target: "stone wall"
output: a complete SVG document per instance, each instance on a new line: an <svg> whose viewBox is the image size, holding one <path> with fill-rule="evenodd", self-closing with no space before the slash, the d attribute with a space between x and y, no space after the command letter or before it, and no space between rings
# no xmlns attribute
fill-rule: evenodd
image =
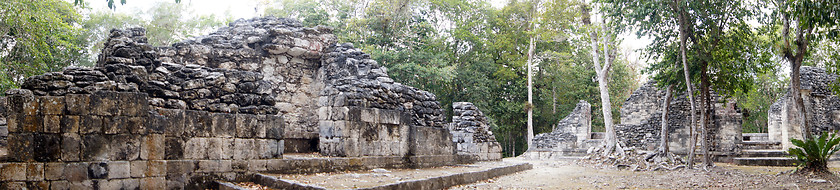
<svg viewBox="0 0 840 190"><path fill-rule="evenodd" d="M502 158L502 150L501 146L493 135L487 119L484 115L473 103L467 102L455 102L453 105L453 111L452 122L448 127L453 136L453 142L456 143L458 154L470 155L474 156L478 160L498 160Z"/></svg>
<svg viewBox="0 0 840 190"><path fill-rule="evenodd" d="M813 134L821 134L822 132L836 130L840 129L840 99L831 90L831 86L836 80L838 75L827 73L824 68L802 66L800 72L801 92L811 126ZM768 126L769 140L782 143L784 149L792 147L787 139L792 138L796 138L801 139L803 135L799 124L800 118L789 118L786 113L791 109L795 110L795 104L790 103L791 94L789 92L773 104L768 115Z"/></svg>
<svg viewBox="0 0 840 190"><path fill-rule="evenodd" d="M635 91L622 106L621 115L621 124L616 125L616 133L623 146L646 150L654 150L659 147L660 139L662 106L665 92L657 88L654 81L650 81ZM742 116L734 103L728 102L714 93L711 93L714 106L710 115L710 123L708 127L710 134L707 138L711 139L711 151L718 152L717 154L737 154L737 145L740 144ZM668 117L669 135L669 149L675 153L684 154L688 152L690 133L688 127L690 123L690 103L684 94L677 93L673 98L669 107ZM699 123L700 110L696 114ZM694 105L699 106L699 102Z"/></svg>
<svg viewBox="0 0 840 190"><path fill-rule="evenodd" d="M600 140L591 139L591 105L585 101L581 100L572 112L559 122L550 133L544 133L536 135L533 140L533 146L526 152L526 156L537 159L553 159L559 157L581 155L585 153L590 148L600 143Z"/></svg>
<svg viewBox="0 0 840 190"><path fill-rule="evenodd" d="M388 77L386 68L381 66L367 54L349 44L338 44L330 49L322 58L322 70L324 74L325 86L318 101L319 107L320 148L321 154L335 156L396 156L419 155L452 155L455 151L451 134L444 126L443 111L434 94L395 82Z"/></svg>
<svg viewBox="0 0 840 190"><path fill-rule="evenodd" d="M39 96L28 90L10 90L8 94L8 139L10 152L5 163L0 164L0 180L4 189L16 189L22 187L49 189L134 189L193 188L194 177L207 176L232 180L244 172L267 171L266 166L274 159L283 158L283 127L282 118L272 115L238 113L234 114L184 109L155 108L149 105L149 94L138 92L123 92L100 90L89 93L70 93L59 96Z"/></svg>
<svg viewBox="0 0 840 190"><path fill-rule="evenodd" d="M443 111L433 94L394 82L384 68L351 44L334 44L335 38L327 27L305 28L298 21L268 17L237 21L213 33L174 44L170 47L153 47L147 44L144 29L112 30L95 68L66 68L61 72L54 72L28 78L20 89L8 91L3 111L7 125L0 121L0 137L7 133L7 138L0 138L0 145L7 140L11 150L0 165L0 189L40 188L67 189L199 189L203 181L217 179L234 180L244 174L290 168L289 161L282 159L284 152L304 152L320 150L321 154L335 156L381 156L406 159L409 166L432 166L459 160L452 134L445 126Z"/></svg>
<svg viewBox="0 0 840 190"><path fill-rule="evenodd" d="M288 139L286 149L290 152L311 152L317 150L318 129L317 100L324 86L320 66L321 53L336 41L330 29L325 27L305 28L300 22L290 19L282 19L268 17L236 21L207 35L176 43L169 47L151 47L145 43L145 37L141 29L133 29L122 31L115 31L100 57L100 63L107 64L113 62L145 67L150 76L149 86L155 106L172 108L184 106L217 110L240 109L255 109L260 112L276 112L283 116L286 127L285 135ZM229 74L220 70L235 71L249 75L244 81L224 81ZM184 67L202 66L207 71L179 72ZM230 92L232 83L250 93L244 94ZM203 85L214 86L205 90L193 90ZM187 78L191 79L202 78L204 80L183 80ZM187 99L183 102L171 100Z"/></svg>

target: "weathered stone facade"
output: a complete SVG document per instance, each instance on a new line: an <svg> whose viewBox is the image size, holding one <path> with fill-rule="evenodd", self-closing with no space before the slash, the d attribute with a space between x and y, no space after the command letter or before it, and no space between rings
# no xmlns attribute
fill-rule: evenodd
<svg viewBox="0 0 840 190"><path fill-rule="evenodd" d="M194 189L208 179L232 180L252 172L287 170L296 162L283 160L283 153L317 151L328 156L379 156L385 159L405 160L405 166L431 166L473 159L456 155L456 145L444 119L443 110L433 94L397 83L388 77L386 70L350 44L335 44L335 38L326 27L305 28L298 21L268 17L236 21L216 32L165 47L148 46L144 29L113 30L95 68L66 68L62 71L28 78L20 89L7 91L7 97L1 98L0 145L8 142L9 152L0 164L0 189L38 188L52 189ZM495 140L482 133L477 140L487 143Z"/></svg>
<svg viewBox="0 0 840 190"><path fill-rule="evenodd" d="M836 80L838 75L827 73L824 68L802 66L800 71L801 93L812 129L813 134L821 134L822 132L836 130L840 129L840 99L831 90L831 86ZM793 147L787 139L794 138L801 139L803 135L801 129L799 122L801 118L790 118L786 115L789 109L796 109L794 104L788 100L792 97L789 91L787 94L779 99L772 105L768 114L768 126L769 140L782 143L784 149Z"/></svg>
<svg viewBox="0 0 840 190"><path fill-rule="evenodd" d="M457 153L472 156L477 160L498 160L502 158L502 150L501 146L493 135L487 119L484 115L473 103L467 102L455 102L453 105L453 111L452 122L448 127L453 136L453 142L455 142L457 147Z"/></svg>
<svg viewBox="0 0 840 190"><path fill-rule="evenodd" d="M662 106L665 92L655 87L655 82L651 81L634 91L623 105L621 111L621 119L622 123L616 126L617 137L624 147L633 147L644 150L653 150L657 148L660 140ZM712 92L713 110L709 116L711 121L707 127L710 134L707 138L711 139L711 150L717 154L733 155L738 153L737 147L741 140L741 123L742 117L734 103L727 102ZM673 98L669 107L668 117L669 127L669 149L675 153L684 154L688 152L687 148L689 143L690 132L687 128L690 124L690 103L683 93ZM698 110L697 117L699 123L699 114ZM699 105L699 102L694 105Z"/></svg>
<svg viewBox="0 0 840 190"><path fill-rule="evenodd" d="M544 133L536 135L533 140L533 146L526 152L526 156L535 159L554 159L566 156L576 156L584 154L588 149L597 145L602 141L599 139L592 139L591 126L591 105L585 101L581 100L572 112L559 122L550 133Z"/></svg>

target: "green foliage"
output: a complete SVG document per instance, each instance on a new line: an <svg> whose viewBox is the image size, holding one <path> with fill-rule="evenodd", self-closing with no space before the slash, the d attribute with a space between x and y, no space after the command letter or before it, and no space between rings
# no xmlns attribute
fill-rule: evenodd
<svg viewBox="0 0 840 190"><path fill-rule="evenodd" d="M103 44L109 35L111 29L120 29L132 27L142 27L146 29L149 43L156 46L166 46L178 41L180 41L226 24L231 19L225 18L230 16L220 17L216 15L199 15L194 17L189 16L193 11L183 4L167 3L157 3L148 10L132 14L124 13L117 13L109 11L98 11L90 13L87 19L81 23L83 28L87 30L88 46L87 52L92 56L102 49ZM95 64L96 57L88 57L82 64L91 66ZM146 18L139 15L148 15Z"/></svg>
<svg viewBox="0 0 840 190"><path fill-rule="evenodd" d="M106 0L107 2L107 6L111 9L115 9L116 7L116 5L115 0ZM85 4L85 0L74 0L74 4L77 5L81 5ZM127 0L120 0L120 4L123 5L125 5L127 2ZM180 0L175 0L175 3L179 3L182 1Z"/></svg>
<svg viewBox="0 0 840 190"><path fill-rule="evenodd" d="M814 169L827 169L827 162L831 156L839 150L840 150L840 146L836 146L840 143L840 137L836 137L836 133L827 134L830 132L825 132L817 138L810 138L803 141L801 140L791 138L790 140L793 145L797 146L797 148L789 148L787 153L796 158L799 163L800 167L810 167Z"/></svg>
<svg viewBox="0 0 840 190"><path fill-rule="evenodd" d="M737 91L735 97L737 101L737 105L742 109L741 112L744 117L742 128L744 133L767 133L768 114L770 110L770 106L787 92L787 87L785 86L789 83L784 73L779 73L776 71L770 71L756 76L755 84L747 91Z"/></svg>
<svg viewBox="0 0 840 190"><path fill-rule="evenodd" d="M18 87L26 77L59 70L65 66L76 64L83 53L84 38L80 36L83 30L75 26L80 18L72 4L58 0L33 1L29 0L8 0L0 4L0 93L4 92L9 89Z"/></svg>

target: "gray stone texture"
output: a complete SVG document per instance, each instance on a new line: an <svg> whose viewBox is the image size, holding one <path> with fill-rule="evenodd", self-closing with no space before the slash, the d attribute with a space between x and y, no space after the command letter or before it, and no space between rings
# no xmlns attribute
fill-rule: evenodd
<svg viewBox="0 0 840 190"><path fill-rule="evenodd" d="M836 82L838 75L828 73L824 68L804 66L800 68L801 95L806 108L806 112L811 128L813 135L819 135L826 131L834 131L840 129L840 98L832 92L832 86ZM784 149L793 147L787 139L793 138L802 139L803 135L800 123L802 118L796 117L791 118L787 115L790 110L798 110L793 102L790 91L771 105L768 115L768 125L769 141L781 142Z"/></svg>
<svg viewBox="0 0 840 190"><path fill-rule="evenodd" d="M303 152L321 150L322 154L340 156L378 156L399 161L398 165L434 166L454 163L463 155L455 155L456 145L444 119L443 111L434 94L394 82L387 74L386 69L350 44L336 44L331 29L323 27L307 28L296 20L269 17L235 21L213 33L163 47L149 46L143 28L113 29L94 68L71 67L25 79L21 89L8 90L0 103L0 154L6 147L11 154L1 156L6 162L0 162L0 184L12 188L19 183L51 186L60 189L183 189L202 176L222 176L228 179L238 178L245 174L273 169L294 170L296 161L283 161L283 154L290 149ZM495 159L495 139L489 131L482 114L476 109L466 107L460 128L471 135L465 135L480 153L488 152L487 158Z"/></svg>
<svg viewBox="0 0 840 190"><path fill-rule="evenodd" d="M656 87L654 80L646 83L630 95L621 108L621 124L615 125L617 136L624 147L633 147L643 150L653 150L659 147L660 139L662 106L665 92ZM730 100L726 100L712 91L711 94L712 110L710 116L710 122L707 128L710 134L707 138L711 140L710 149L718 154L739 154L738 146L741 142L741 128L742 116L736 105ZM668 118L669 134L669 149L675 153L686 154L690 135L688 128L690 124L690 103L684 93L676 92L669 106ZM698 109L696 116L699 123L700 112ZM697 99L695 105L699 107L700 103Z"/></svg>
<svg viewBox="0 0 840 190"><path fill-rule="evenodd" d="M533 142L533 148L529 149L529 151L553 151L557 152L568 151L573 149L584 148L584 141L591 138L589 137L591 130L591 105L585 101L581 100L572 112L559 122L550 133L543 133L535 136Z"/></svg>
<svg viewBox="0 0 840 190"><path fill-rule="evenodd" d="M452 139L456 144L457 154L463 154L475 156L477 160L498 160L502 158L502 149L500 144L498 143L490 130L490 126L486 117L475 105L469 102L455 102L453 105L453 110L452 123L449 124L449 130L452 135Z"/></svg>

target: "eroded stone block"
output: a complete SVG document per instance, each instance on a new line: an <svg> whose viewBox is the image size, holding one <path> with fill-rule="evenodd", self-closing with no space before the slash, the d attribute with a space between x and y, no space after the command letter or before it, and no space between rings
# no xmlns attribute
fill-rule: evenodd
<svg viewBox="0 0 840 190"><path fill-rule="evenodd" d="M215 113L211 115L212 119L212 129L214 133L213 136L216 137L227 137L225 138L235 137L236 133L236 119L235 115L231 114L221 113Z"/></svg>
<svg viewBox="0 0 840 190"><path fill-rule="evenodd" d="M141 143L140 142L139 136L126 134L116 135L110 136L110 140L111 145L110 149L111 151L110 160L136 160L139 158L140 150Z"/></svg>
<svg viewBox="0 0 840 190"><path fill-rule="evenodd" d="M61 120L61 116L57 115L45 115L44 117L43 115L43 120L44 132L47 133L60 133L61 131L61 126L60 124Z"/></svg>
<svg viewBox="0 0 840 190"><path fill-rule="evenodd" d="M166 119L163 119L164 123L162 124L165 128L165 133L167 137L182 137L185 129L185 115L183 110L173 109L158 109L158 112Z"/></svg>
<svg viewBox="0 0 840 190"><path fill-rule="evenodd" d="M165 159L168 160L179 160L184 158L184 145L185 141L180 138L172 137L166 137L165 142Z"/></svg>
<svg viewBox="0 0 840 190"><path fill-rule="evenodd" d="M107 164L108 170L108 179L119 179L132 177L130 175L130 162L128 161L112 161Z"/></svg>
<svg viewBox="0 0 840 190"><path fill-rule="evenodd" d="M191 138L186 141L186 142L184 146L184 157L187 159L202 159L206 158L207 153L206 149L207 147L206 138Z"/></svg>
<svg viewBox="0 0 840 190"><path fill-rule="evenodd" d="M59 126L60 124L60 131L63 133L79 133L80 125L79 126L80 121L80 117L76 115L63 115L65 116L61 116Z"/></svg>
<svg viewBox="0 0 840 190"><path fill-rule="evenodd" d="M139 178L146 177L145 174L147 170L148 165L148 161L131 161L130 164L130 177L135 178Z"/></svg>
<svg viewBox="0 0 840 190"><path fill-rule="evenodd" d="M189 137L209 137L212 131L211 120L208 112L203 111L199 111L187 110L185 113L185 134Z"/></svg>
<svg viewBox="0 0 840 190"><path fill-rule="evenodd" d="M120 115L119 102L120 101L118 92L110 91L97 91L90 96L90 110L92 115L105 116L111 116Z"/></svg>
<svg viewBox="0 0 840 190"><path fill-rule="evenodd" d="M33 139L34 149L34 160L41 162L49 162L58 161L61 156L61 140L62 136L57 134L35 134Z"/></svg>
<svg viewBox="0 0 840 190"><path fill-rule="evenodd" d="M45 176L44 176L46 180L65 180L64 173L65 166L66 164L62 162L53 162L45 164L45 173L44 171Z"/></svg>
<svg viewBox="0 0 840 190"><path fill-rule="evenodd" d="M82 115L84 116L79 116L81 117L80 126L80 133L85 134L97 133L101 133L102 131L103 126L103 122L100 116L88 115Z"/></svg>
<svg viewBox="0 0 840 190"><path fill-rule="evenodd" d="M44 164L42 163L30 163L26 165L27 169L26 170L26 177L27 181L43 181L45 176L45 171Z"/></svg>
<svg viewBox="0 0 840 190"><path fill-rule="evenodd" d="M150 135L143 136L141 141L140 152L140 159L145 160L160 160L165 158L165 140L164 135L160 134L148 134Z"/></svg>
<svg viewBox="0 0 840 190"><path fill-rule="evenodd" d="M90 105L90 94L68 94L65 96L66 108L66 113L69 115L88 115L90 111L89 109Z"/></svg>
<svg viewBox="0 0 840 190"><path fill-rule="evenodd" d="M74 162L76 163L69 163L65 166L64 171L64 176L68 181L73 182L79 182L84 181L89 179L88 176L88 164L86 163Z"/></svg>
<svg viewBox="0 0 840 190"><path fill-rule="evenodd" d="M22 181L26 180L27 174L27 168L25 163L4 163L0 164L0 181Z"/></svg>
<svg viewBox="0 0 840 190"><path fill-rule="evenodd" d="M110 154L110 140L106 136L102 135L92 134L82 135L81 159L84 161L104 161L109 159Z"/></svg>
<svg viewBox="0 0 840 190"><path fill-rule="evenodd" d="M247 114L237 114L236 117L236 137L239 138L253 138L255 135L257 127L258 124L259 126L259 121L257 117L255 115Z"/></svg>
<svg viewBox="0 0 840 190"><path fill-rule="evenodd" d="M87 172L88 178L93 179L105 179L107 178L109 174L108 167L108 163L102 162L98 162L100 163L93 163L89 164L87 168Z"/></svg>
<svg viewBox="0 0 840 190"><path fill-rule="evenodd" d="M40 109L41 114L46 115L59 115L64 113L65 105L65 98L62 96L42 96L37 98L40 105L39 111Z"/></svg>
<svg viewBox="0 0 840 190"><path fill-rule="evenodd" d="M11 160L20 162L24 162L33 161L34 155L34 136L30 133L19 133L8 136L9 149L9 153L10 152L14 154L9 154Z"/></svg>
<svg viewBox="0 0 840 190"><path fill-rule="evenodd" d="M147 162L146 172L144 174L145 176L150 177L162 177L166 175L167 171L167 161L161 160L152 160Z"/></svg>
<svg viewBox="0 0 840 190"><path fill-rule="evenodd" d="M253 139L238 139L238 138L234 140L234 153L233 158L236 160L246 160L255 158L254 153L255 147Z"/></svg>

